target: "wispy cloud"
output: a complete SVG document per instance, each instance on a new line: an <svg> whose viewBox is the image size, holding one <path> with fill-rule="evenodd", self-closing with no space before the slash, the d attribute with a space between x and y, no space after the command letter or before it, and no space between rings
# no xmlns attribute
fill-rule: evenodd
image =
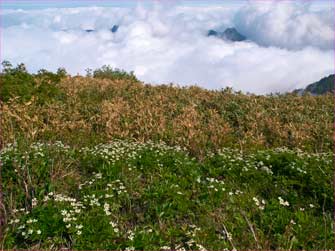
<svg viewBox="0 0 335 251"><path fill-rule="evenodd" d="M132 69L141 80L152 83L163 83L174 82L180 84L196 84L208 88L222 88L226 86L232 86L237 90L259 93L286 91L303 86L333 72L333 16L332 8L314 11L311 6L284 1L279 3L235 5L183 6L165 2L151 6L141 5L129 8L84 7L78 8L31 10L4 10L2 14L3 21L2 44L2 57L15 63L24 62L33 72L43 67L52 70L62 66L74 74L83 73L86 68L96 68L105 64L131 71ZM208 29L224 29L228 27L236 27L240 32L248 37L249 41L234 43L206 36ZM113 25L120 25L116 34L110 31ZM95 30L88 33L84 30Z"/></svg>

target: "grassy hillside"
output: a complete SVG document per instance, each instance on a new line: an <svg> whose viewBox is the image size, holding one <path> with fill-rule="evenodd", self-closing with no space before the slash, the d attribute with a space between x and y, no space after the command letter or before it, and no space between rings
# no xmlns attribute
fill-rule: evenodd
<svg viewBox="0 0 335 251"><path fill-rule="evenodd" d="M4 197L5 232L1 242L2 248L41 249L98 249L149 250L172 249L180 250L285 249L325 250L333 248L333 206L333 97L329 94L321 96L300 96L292 94L261 96L236 93L231 90L211 91L195 87L176 87L172 85L151 86L142 83L132 74L107 67L89 72L86 77L69 77L62 68L56 74L43 70L36 74L29 74L23 65L14 68L7 62L0 77L1 119L1 137L5 146L0 155L2 166L1 174Z"/></svg>
<svg viewBox="0 0 335 251"><path fill-rule="evenodd" d="M27 77L10 72L1 77L3 85L0 95L5 102L2 103L1 126L3 130L3 142L8 143L22 139L29 142L40 141L54 141L59 140L67 144L80 146L93 145L117 138L122 139L135 139L142 142L149 140L157 141L161 140L171 145L180 145L198 156L203 156L207 150L217 150L223 147L231 147L243 150L254 148L259 149L287 146L289 148L299 148L311 152L320 152L332 150L333 118L333 97L329 94L321 96L299 96L291 94L266 96L249 95L235 93L228 89L220 91L211 91L195 87L176 88L170 85L151 86L140 83L131 75L104 69L110 73L106 76L97 74L93 77L65 77L61 75L51 75L45 72L33 77L26 73L32 80L26 81ZM9 92L19 97L12 97L4 91L14 86L20 86Z"/></svg>

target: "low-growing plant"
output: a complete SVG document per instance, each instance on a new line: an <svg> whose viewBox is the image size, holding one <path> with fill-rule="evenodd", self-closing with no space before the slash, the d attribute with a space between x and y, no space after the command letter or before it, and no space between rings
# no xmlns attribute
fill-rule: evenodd
<svg viewBox="0 0 335 251"><path fill-rule="evenodd" d="M333 153L313 154L283 148L245 153L226 148L216 153L208 153L202 161L197 160L189 155L184 149L151 142L143 143L128 141L115 141L110 143L81 148L72 148L59 142L52 144L35 143L31 145L9 145L1 153L2 171L7 217L6 233L2 245L6 248L48 248L147 250L171 249L182 250L265 249L330 249L333 244L333 198L332 181Z"/></svg>

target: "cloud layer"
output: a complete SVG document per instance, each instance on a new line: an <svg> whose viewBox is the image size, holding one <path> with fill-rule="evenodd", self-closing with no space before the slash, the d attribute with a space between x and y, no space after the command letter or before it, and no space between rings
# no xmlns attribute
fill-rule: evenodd
<svg viewBox="0 0 335 251"><path fill-rule="evenodd" d="M138 78L148 83L177 83L183 85L197 84L203 87L213 89L231 86L236 90L258 93L281 92L303 87L334 71L333 27L334 14L332 8L313 12L308 5L296 4L289 2L263 4L248 4L234 7L230 6L187 7L169 4L155 4L149 8L139 5L135 8L112 8L92 7L65 9L24 10L5 10L2 14L2 33L1 58L9 60L14 63L24 62L32 72L42 68L55 70L59 67L65 67L71 74L84 73L85 68L98 68L105 64L130 71L134 71ZM233 43L206 36L208 29L224 29L228 27L236 27L240 32L248 37L249 41ZM118 31L113 34L110 30L115 25L119 25ZM95 30L88 33L84 30Z"/></svg>

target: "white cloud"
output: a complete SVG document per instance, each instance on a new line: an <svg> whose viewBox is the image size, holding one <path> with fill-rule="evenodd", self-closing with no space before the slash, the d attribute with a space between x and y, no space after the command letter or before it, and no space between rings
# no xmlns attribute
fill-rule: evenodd
<svg viewBox="0 0 335 251"><path fill-rule="evenodd" d="M163 6L156 3L151 9L140 5L134 9L120 8L104 8L92 7L65 9L29 10L24 11L8 10L3 11L2 58L15 63L24 62L30 70L35 71L41 68L55 70L59 67L65 67L71 74L83 73L86 68L98 68L104 64L134 72L143 81L153 83L197 84L207 88L222 88L226 86L232 86L237 90L261 93L292 90L304 86L333 72L333 33L330 21L333 17L331 9L314 12L304 5L289 4L283 1L283 4L256 5L250 4L241 8L220 6L190 7L171 5ZM226 28L234 26L252 41L233 43L205 36L209 28ZM113 25L120 25L116 33L109 32ZM94 32L86 33L87 29L94 29Z"/></svg>
<svg viewBox="0 0 335 251"><path fill-rule="evenodd" d="M332 9L326 10L312 11L310 3L304 4L284 1L282 2L272 3L270 2L266 3L262 2L257 4L248 5L242 8L236 15L234 19L237 28L248 37L261 45L270 46L276 46L289 49L302 49L306 46L314 46L323 49L332 49L334 45L334 26L334 15Z"/></svg>

